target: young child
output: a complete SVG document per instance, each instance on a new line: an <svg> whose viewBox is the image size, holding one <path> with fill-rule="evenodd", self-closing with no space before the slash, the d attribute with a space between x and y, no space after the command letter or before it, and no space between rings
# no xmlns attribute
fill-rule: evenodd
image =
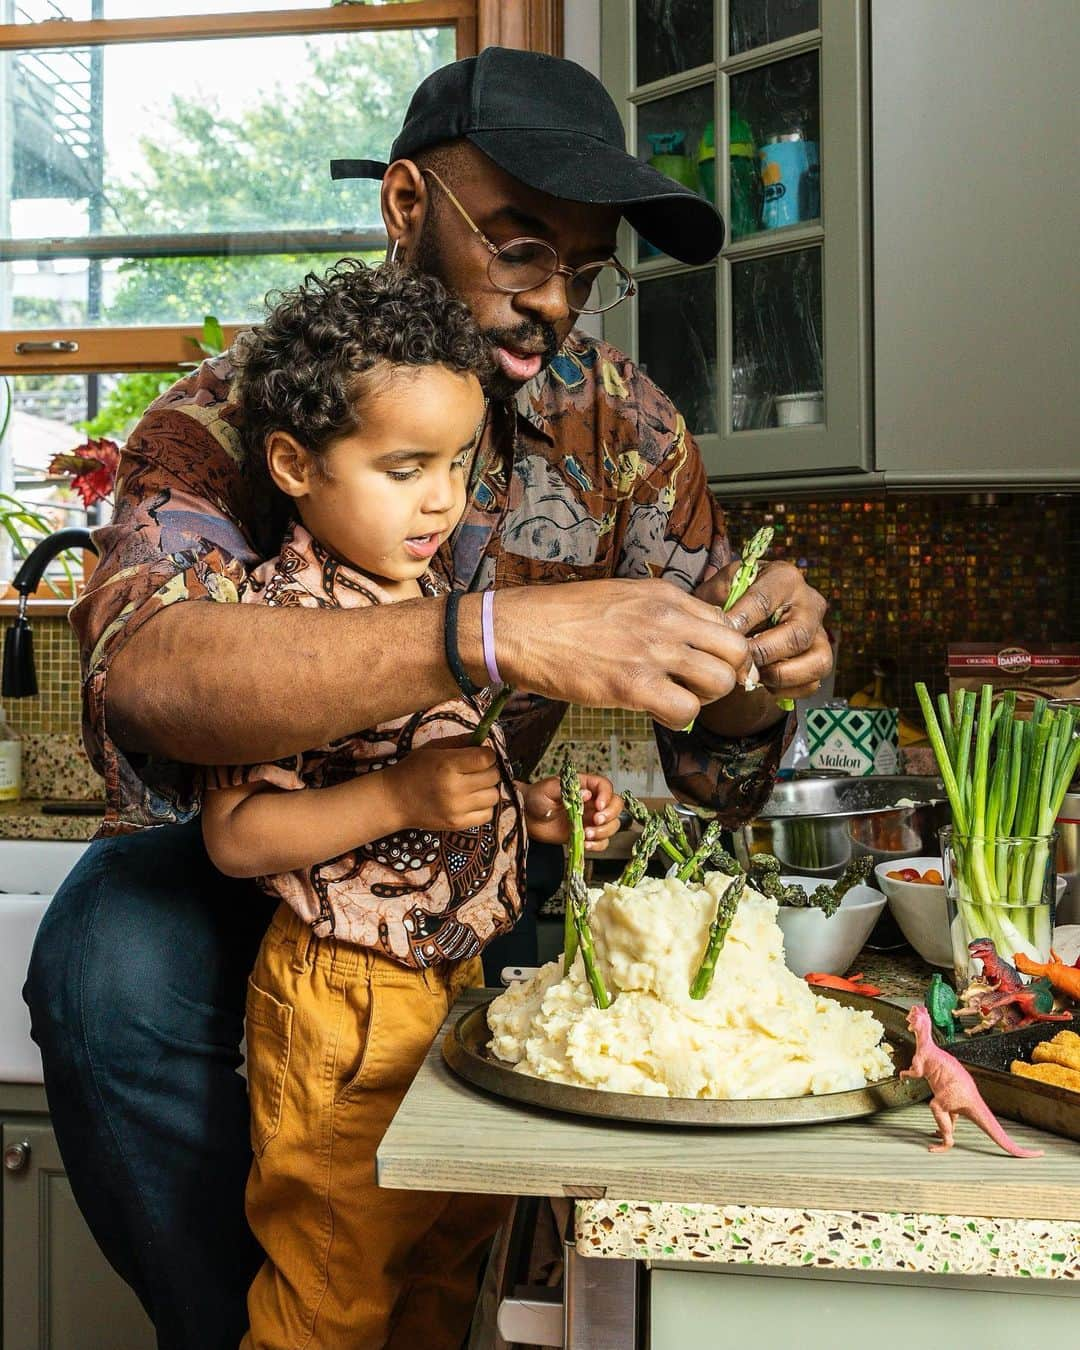
<svg viewBox="0 0 1080 1350"><path fill-rule="evenodd" d="M375 1149L459 990L483 982L477 952L517 920L524 894L525 837L565 842L569 828L555 778L518 787L497 730L478 748L467 743L487 702L460 698L274 763L210 771L202 814L209 857L227 875L252 876L281 899L249 981L246 1025L254 1159L247 1192L248 1221L268 1256L249 1293L250 1329L244 1347L458 1347L467 1331L486 1245L508 1210L503 1198L380 1190L374 1182ZM440 593L427 565L463 515L469 462L484 423L485 346L466 309L435 280L388 265L372 270L347 259L322 278L307 276L244 341L237 390L247 454L264 456L272 480L295 511L277 557L253 572L241 601L268 605L354 608ZM589 846L600 850L617 828L621 802L605 778L582 775ZM297 699L304 698L302 653L297 653Z"/></svg>

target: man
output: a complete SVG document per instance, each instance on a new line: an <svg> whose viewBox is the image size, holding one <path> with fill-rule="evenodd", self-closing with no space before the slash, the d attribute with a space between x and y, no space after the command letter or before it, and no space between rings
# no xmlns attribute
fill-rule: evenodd
<svg viewBox="0 0 1080 1350"><path fill-rule="evenodd" d="M260 1258L243 1221L242 1193L250 1159L245 1091L238 1074L245 978L269 914L253 887L221 878L207 862L198 833L195 765L270 761L443 701L459 687L447 664L442 598L348 611L299 611L233 604L247 571L271 550L283 523L263 465L242 456L228 356L209 361L155 403L126 443L112 524L98 532L103 554L89 591L73 614L86 657L86 739L109 790L106 831L55 898L39 933L27 988L57 1132L76 1196L101 1246L152 1314L162 1347L235 1346L245 1326L244 1295ZM505 723L518 773L531 773L568 703L641 709L654 716L669 784L731 822L747 818L767 797L786 729L774 696L809 692L830 668L821 599L790 565L772 565L726 618L719 609L733 572L730 547L693 440L672 405L619 353L572 330L576 318L628 293L613 247L621 215L672 257L703 263L720 249L724 228L713 207L625 153L620 116L601 85L573 62L494 48L432 74L415 94L389 165L337 161L335 174L382 176L382 210L394 257L437 274L475 313L498 367L464 518L437 563L461 591L458 680L487 684L480 592L494 587L494 652L501 674L520 694ZM741 688L756 667L763 685L752 693Z"/></svg>

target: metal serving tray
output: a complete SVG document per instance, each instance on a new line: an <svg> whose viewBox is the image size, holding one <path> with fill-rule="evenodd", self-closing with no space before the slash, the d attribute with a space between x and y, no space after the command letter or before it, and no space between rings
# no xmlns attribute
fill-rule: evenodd
<svg viewBox="0 0 1080 1350"><path fill-rule="evenodd" d="M988 1106L997 1114L1074 1140L1080 1140L1080 1092L1011 1074L1008 1067L1015 1058L1030 1062L1033 1047L1064 1029L1078 1029L1075 1023L1045 1023L1017 1031L979 1036L965 1042L949 1044L948 1050L968 1068Z"/></svg>
<svg viewBox="0 0 1080 1350"><path fill-rule="evenodd" d="M899 1079L898 1072L909 1065L914 1042L905 1022L906 1012L890 1004L859 995L823 990L816 991L848 1007L872 1012L885 1028L886 1039L892 1048L897 1075L859 1089L815 1096L729 1100L654 1097L581 1088L518 1072L492 1054L489 1047L490 1035L486 1020L487 1002L465 1013L445 1035L441 1049L447 1065L462 1079L495 1095L535 1107L572 1114L652 1125L695 1126L714 1128L770 1127L819 1123L856 1118L926 1100L930 1094L924 1079Z"/></svg>

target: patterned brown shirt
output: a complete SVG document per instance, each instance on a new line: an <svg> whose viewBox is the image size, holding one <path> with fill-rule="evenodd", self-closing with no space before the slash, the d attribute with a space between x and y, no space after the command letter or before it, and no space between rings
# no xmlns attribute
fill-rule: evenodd
<svg viewBox="0 0 1080 1350"><path fill-rule="evenodd" d="M492 405L474 464L465 516L435 562L438 573L458 589L478 589L594 578L660 576L689 591L732 556L722 513L710 493L698 448L672 404L627 358L603 343L575 330L548 369L522 389L514 403ZM96 532L102 555L86 593L71 611L84 663L84 737L91 757L106 779L108 810L102 833L116 833L189 818L199 809L199 775L188 766L125 753L111 737L106 715L108 670L113 655L141 626L170 604L190 601L237 602L247 573L275 552L286 523L286 500L273 488L262 460L244 455L238 433L238 411L229 396L233 370L227 355L207 361L153 403L126 442L116 489L113 521ZM684 799L715 810L731 825L751 816L767 798L784 741L784 722L762 735L743 739L718 738L698 723L688 735L656 728L667 783ZM566 705L536 696L516 698L502 720L517 776L529 776L560 723Z"/></svg>
<svg viewBox="0 0 1080 1350"><path fill-rule="evenodd" d="M422 968L475 955L495 936L512 928L520 912L525 891L525 831L523 808L499 728L490 739L501 770L500 800L487 824L462 831L407 830L374 841L312 867L257 878L263 889L287 902L321 936L330 936L376 950L404 966ZM262 782L287 791L331 786L385 768L426 743L469 734L483 716L480 706L460 698L306 752L266 764L209 770L206 788ZM302 525L293 522L287 529L278 557L252 571L241 591L240 601L277 607L356 608L390 601L370 577L330 554ZM445 592L445 586L429 575L420 578L425 595Z"/></svg>

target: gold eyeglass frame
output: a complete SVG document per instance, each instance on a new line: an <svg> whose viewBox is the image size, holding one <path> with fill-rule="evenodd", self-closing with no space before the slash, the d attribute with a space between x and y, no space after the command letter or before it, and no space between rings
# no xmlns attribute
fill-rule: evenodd
<svg viewBox="0 0 1080 1350"><path fill-rule="evenodd" d="M574 314L599 314L608 312L637 293L636 283L630 273L614 255L610 258L572 269L563 264L556 249L548 241L531 236L516 237L500 246L491 241L475 222L451 189L433 169L425 168L420 172L431 177L440 187L474 234L479 238L489 252L488 277L494 287L504 294L523 294L546 284L553 276L561 275L567 278L567 306ZM519 288L507 287L496 281L491 272L492 265L504 251L526 243L540 246L549 251L555 260L551 272L542 281ZM569 284L578 273L605 266L612 266L626 279L627 291L611 304L599 309L579 309L570 302Z"/></svg>

